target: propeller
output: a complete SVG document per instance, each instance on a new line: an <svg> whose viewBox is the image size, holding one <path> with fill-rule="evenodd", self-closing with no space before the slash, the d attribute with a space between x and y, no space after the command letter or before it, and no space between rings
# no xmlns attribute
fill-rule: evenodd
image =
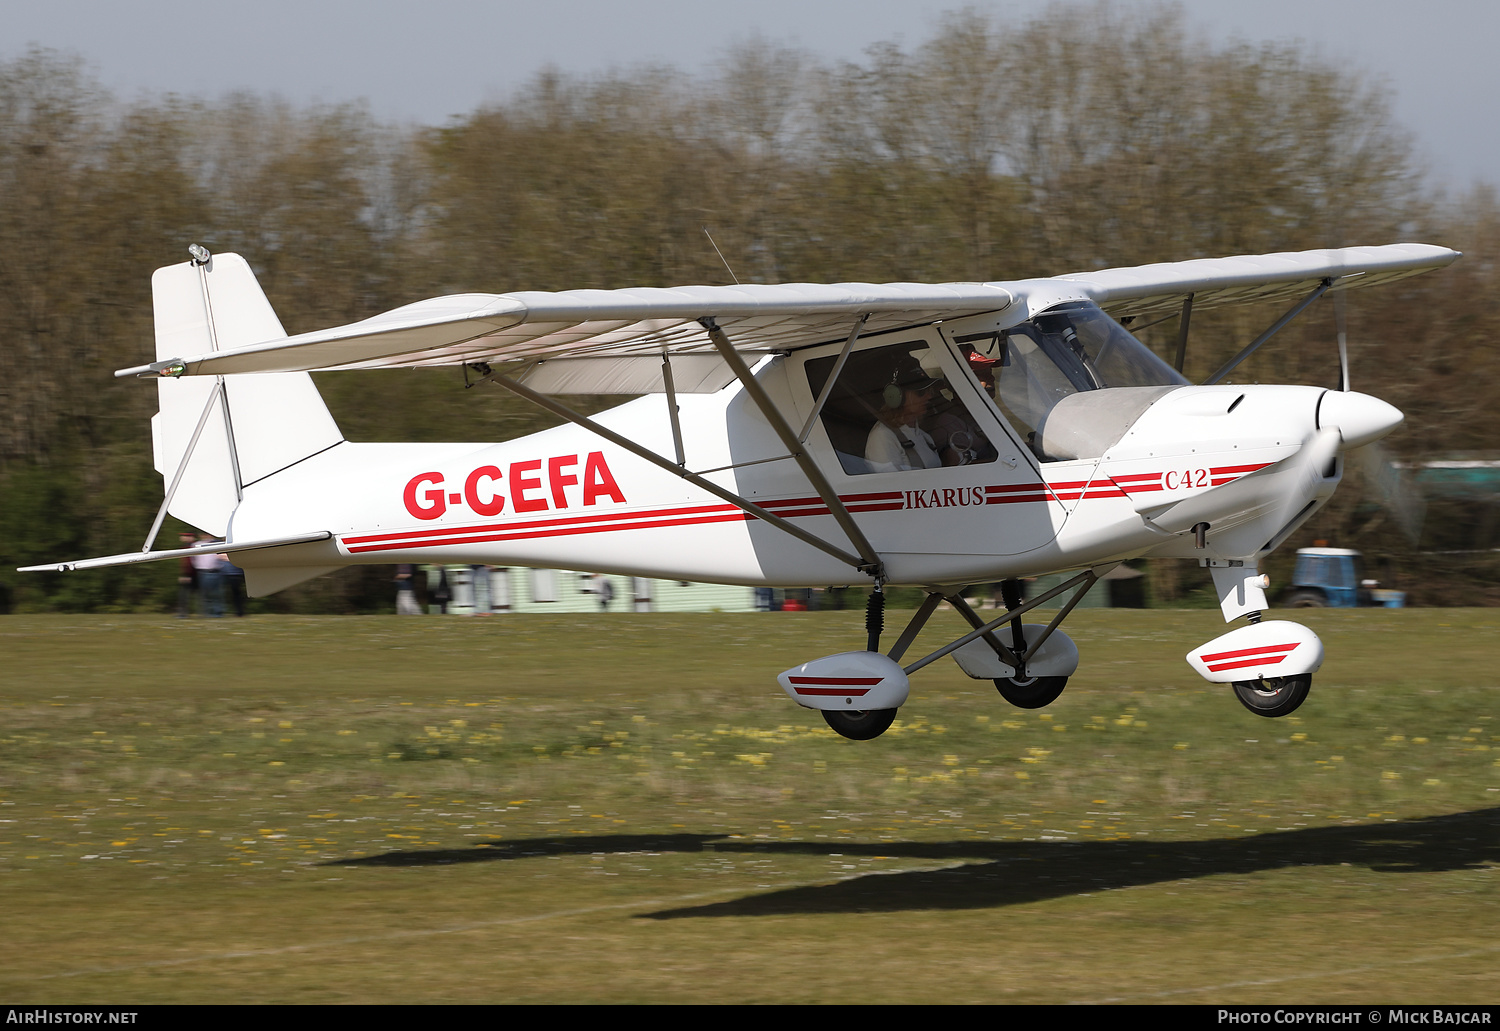
<svg viewBox="0 0 1500 1031"><path fill-rule="evenodd" d="M1404 469L1390 458L1388 450L1379 442L1359 449L1353 453L1359 462L1366 489L1373 494L1410 545L1417 546L1420 540L1427 507L1426 500Z"/></svg>
<svg viewBox="0 0 1500 1031"><path fill-rule="evenodd" d="M1348 457L1358 460L1367 490L1375 495L1377 500L1409 543L1414 547L1419 543L1426 510L1426 502L1407 474L1390 456L1388 449L1379 440L1355 448ZM1340 365L1339 392L1348 393L1352 390L1347 344L1346 317L1346 293L1340 290L1334 296L1337 339Z"/></svg>
<svg viewBox="0 0 1500 1031"><path fill-rule="evenodd" d="M1344 446L1340 431L1335 428L1324 428L1313 433L1295 454L1284 460L1278 473L1279 507L1270 525L1281 527L1272 539L1271 548L1277 546L1295 529L1294 525L1310 506Z"/></svg>
<svg viewBox="0 0 1500 1031"><path fill-rule="evenodd" d="M1335 310L1337 333L1337 341L1340 363L1340 380L1339 391L1346 392L1351 391L1351 384L1347 346L1346 321L1345 305L1346 301L1346 294L1343 290L1335 294Z"/></svg>

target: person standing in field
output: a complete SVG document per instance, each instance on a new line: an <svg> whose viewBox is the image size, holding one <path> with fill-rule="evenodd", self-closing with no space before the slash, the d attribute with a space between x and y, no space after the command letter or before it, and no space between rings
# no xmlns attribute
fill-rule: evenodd
<svg viewBox="0 0 1500 1031"><path fill-rule="evenodd" d="M413 564L398 564L395 577L396 589L396 611L398 615L421 615L422 611L416 599L414 568Z"/></svg>
<svg viewBox="0 0 1500 1031"><path fill-rule="evenodd" d="M194 598L197 587L197 576L192 556L184 555L179 559L179 567L177 601L177 618L189 618L192 613ZM179 544L184 548L192 546L195 542L194 534L182 532L179 536Z"/></svg>
<svg viewBox="0 0 1500 1031"><path fill-rule="evenodd" d="M226 595L236 617L244 617L246 613L245 571L234 564L227 555L222 553L216 556L218 562L217 569L220 579L223 594Z"/></svg>
<svg viewBox="0 0 1500 1031"><path fill-rule="evenodd" d="M200 613L211 618L220 618L222 613L221 578L219 572L219 556L210 551L205 550L190 557L195 572L196 582L200 600ZM215 539L205 534L200 536L199 542L205 544L211 542Z"/></svg>

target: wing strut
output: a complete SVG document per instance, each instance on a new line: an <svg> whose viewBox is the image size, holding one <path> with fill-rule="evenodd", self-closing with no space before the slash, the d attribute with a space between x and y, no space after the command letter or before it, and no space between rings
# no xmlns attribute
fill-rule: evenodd
<svg viewBox="0 0 1500 1031"><path fill-rule="evenodd" d="M686 465L685 452L679 418L679 410L669 356L664 350L662 357L662 373L677 465L683 469Z"/></svg>
<svg viewBox="0 0 1500 1031"><path fill-rule="evenodd" d="M716 348L744 386L748 394L780 438L789 455L794 459L859 554L861 562L855 563L858 569L880 581L884 578L883 562L814 460L806 451L799 439L727 337L711 316L697 320L703 325ZM845 346L848 351L860 326L856 326Z"/></svg>
<svg viewBox="0 0 1500 1031"><path fill-rule="evenodd" d="M1325 277L1309 295L1297 303L1282 317L1211 376L1203 381L1203 385L1214 385L1230 372L1331 287L1334 281L1333 277Z"/></svg>
<svg viewBox="0 0 1500 1031"><path fill-rule="evenodd" d="M1189 293L1185 300L1180 313L1180 320L1174 369L1181 374L1184 366L1186 350L1189 334L1189 329L1194 297L1194 293Z"/></svg>
<svg viewBox="0 0 1500 1031"><path fill-rule="evenodd" d="M852 349L871 313L863 313L852 328L819 396L797 439L799 443L805 443L811 431L823 409L840 375Z"/></svg>
<svg viewBox="0 0 1500 1031"><path fill-rule="evenodd" d="M555 400L493 370L486 363L473 363L468 366L479 375L477 382L490 381L548 411L596 434L606 440L710 493L821 551L864 572L868 572L867 562L724 488L609 429Z"/></svg>

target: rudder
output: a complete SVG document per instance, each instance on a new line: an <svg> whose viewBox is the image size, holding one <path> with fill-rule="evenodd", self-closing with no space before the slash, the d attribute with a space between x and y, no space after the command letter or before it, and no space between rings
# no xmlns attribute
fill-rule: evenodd
<svg viewBox="0 0 1500 1031"><path fill-rule="evenodd" d="M168 508L170 514L215 536L226 536L232 514L246 487L344 440L307 372L158 379L159 411L152 419L155 468L163 475L169 490L181 467L181 476ZM247 263L237 254L218 254L201 263L193 261L156 270L152 283L158 361L285 338L286 334ZM203 428L184 468L182 459L201 421Z"/></svg>

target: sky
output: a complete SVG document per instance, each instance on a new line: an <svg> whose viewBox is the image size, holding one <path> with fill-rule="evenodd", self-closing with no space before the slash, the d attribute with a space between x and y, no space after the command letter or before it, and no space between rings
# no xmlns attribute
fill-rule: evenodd
<svg viewBox="0 0 1500 1031"><path fill-rule="evenodd" d="M1024 22L1049 6L1041 0L929 3L918 0L759 0L749 3L714 0L421 0L257 0L253 3L188 5L174 0L0 0L0 61L15 58L32 45L79 54L100 82L125 99L169 92L213 98L238 89L278 95L296 103L366 101L377 117L437 125L504 97L548 66L581 75L662 62L693 72L708 71L731 44L757 38L801 48L827 60L856 60L870 44L894 40L911 47L927 38L943 15L966 6L1005 22ZM1214 42L1304 42L1317 56L1388 86L1397 121L1413 134L1419 156L1436 184L1460 190L1479 180L1500 184L1500 139L1494 110L1500 93L1500 2L1480 0L1184 0L1188 24ZM1115 0L1116 9L1157 6L1144 0Z"/></svg>

